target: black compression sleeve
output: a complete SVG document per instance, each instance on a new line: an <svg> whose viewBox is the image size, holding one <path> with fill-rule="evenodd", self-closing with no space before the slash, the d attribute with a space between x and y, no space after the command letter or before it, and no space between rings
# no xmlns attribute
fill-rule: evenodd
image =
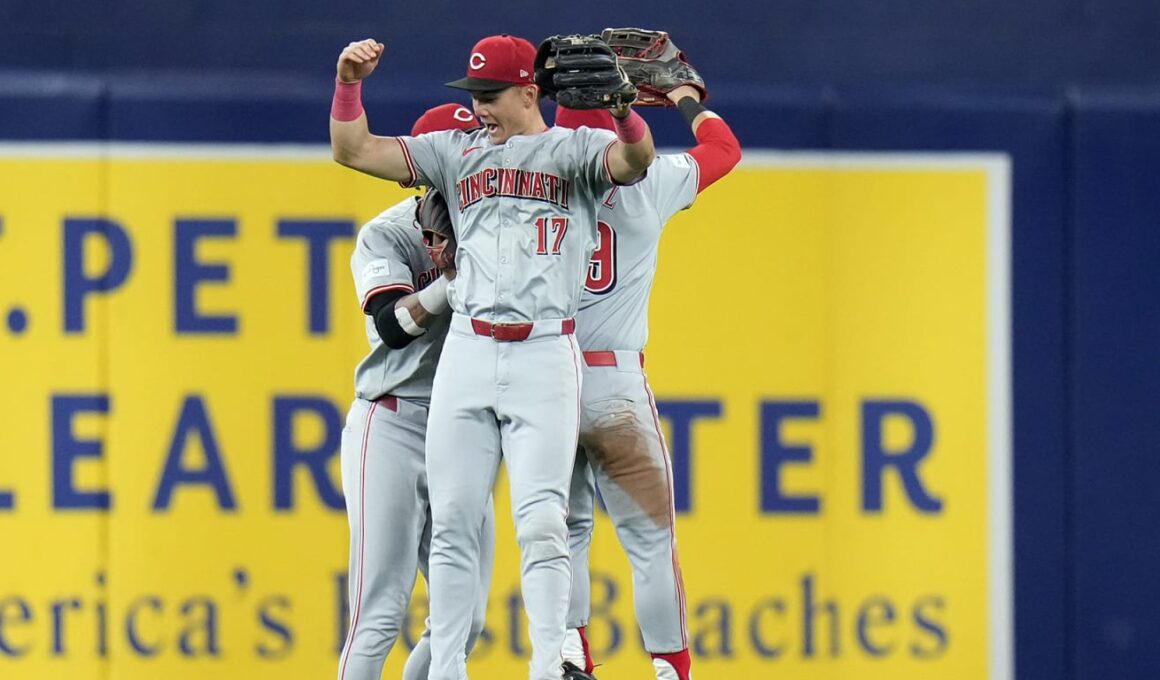
<svg viewBox="0 0 1160 680"><path fill-rule="evenodd" d="M403 290L387 290L373 296L367 303L366 313L373 318L379 335L387 347L391 349L402 349L416 338L402 329L395 315L395 303L408 294Z"/></svg>
<svg viewBox="0 0 1160 680"><path fill-rule="evenodd" d="M677 108L691 127L696 117L707 110L701 103L691 96L687 96L682 98L677 104Z"/></svg>

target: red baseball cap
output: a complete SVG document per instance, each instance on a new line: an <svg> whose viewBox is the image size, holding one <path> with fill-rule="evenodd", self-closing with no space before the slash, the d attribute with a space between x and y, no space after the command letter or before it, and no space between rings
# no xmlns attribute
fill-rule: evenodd
<svg viewBox="0 0 1160 680"><path fill-rule="evenodd" d="M449 130L473 130L482 126L472 113L464 106L454 103L448 103L426 110L415 122L411 131L411 136L417 136L425 133Z"/></svg>
<svg viewBox="0 0 1160 680"><path fill-rule="evenodd" d="M459 89L482 92L499 91L515 85L535 84L534 77L534 64L537 50L531 43L523 39L505 34L485 38L476 43L469 58L466 77L447 83L447 86Z"/></svg>
<svg viewBox="0 0 1160 680"><path fill-rule="evenodd" d="M557 106L555 121L555 126L574 129L584 126L595 129L616 130L610 112L606 109L578 110Z"/></svg>

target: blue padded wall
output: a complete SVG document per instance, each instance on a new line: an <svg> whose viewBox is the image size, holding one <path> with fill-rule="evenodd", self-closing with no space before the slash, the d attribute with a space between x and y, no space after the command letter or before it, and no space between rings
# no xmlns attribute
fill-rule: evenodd
<svg viewBox="0 0 1160 680"><path fill-rule="evenodd" d="M0 75L0 140L93 140L105 138L106 123L107 85L104 79L93 76L46 73L11 73Z"/></svg>
<svg viewBox="0 0 1160 680"><path fill-rule="evenodd" d="M1074 241L1071 263L1074 296L1069 320L1074 344L1072 361L1074 382L1071 405L1075 463L1072 475L1075 527L1074 578L1077 606L1070 623L1074 630L1076 678L1160 678L1160 657L1155 642L1160 636L1160 575L1160 547L1154 525L1160 514L1160 350L1160 97L1155 93L1080 90L1075 99L1075 121L1072 139L1072 198Z"/></svg>
<svg viewBox="0 0 1160 680"><path fill-rule="evenodd" d="M536 41L554 33L593 32L607 26L643 25L671 31L714 83L726 78L749 82L843 82L932 80L979 83L1060 84L1087 79L1160 80L1160 4L1136 0L1021 0L1017 2L861 0L781 0L710 3L676 0L664 3L663 19L656 5L601 0L548 6L532 0L507 0L500 4L431 0L419 4L341 0L164 0L6 0L0 4L0 65L10 68L46 68L90 71L156 69L244 69L328 73L344 44L363 37L376 37L390 45L389 63L400 72L445 79L463 69L469 46L484 34L510 32Z"/></svg>

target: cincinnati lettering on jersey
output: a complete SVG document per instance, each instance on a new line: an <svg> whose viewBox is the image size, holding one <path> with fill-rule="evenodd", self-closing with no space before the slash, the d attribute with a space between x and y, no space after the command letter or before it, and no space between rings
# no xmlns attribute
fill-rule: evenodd
<svg viewBox="0 0 1160 680"><path fill-rule="evenodd" d="M499 168L489 167L458 180L458 203L460 212L486 198L501 197L512 197L538 201L556 205L564 209L568 209L569 180L546 172L526 170L517 168Z"/></svg>
<svg viewBox="0 0 1160 680"><path fill-rule="evenodd" d="M416 280L415 290L419 290L425 288L437 278L441 275L439 268L431 268L420 273Z"/></svg>

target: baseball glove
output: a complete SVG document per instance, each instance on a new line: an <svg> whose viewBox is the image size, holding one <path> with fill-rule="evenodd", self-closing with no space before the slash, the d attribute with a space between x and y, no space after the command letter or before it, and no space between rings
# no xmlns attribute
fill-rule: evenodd
<svg viewBox="0 0 1160 680"><path fill-rule="evenodd" d="M706 100L708 95L703 79L697 71L686 59L683 53L673 42L666 32L631 28L605 28L600 35L618 57L619 63L630 81L639 91L637 103L641 106L669 107L676 106L665 95L684 84L692 86L700 91L702 101Z"/></svg>
<svg viewBox="0 0 1160 680"><path fill-rule="evenodd" d="M441 270L454 269L457 244L446 200L437 190L429 189L420 200L416 209L416 220L421 231L424 245L435 266Z"/></svg>
<svg viewBox="0 0 1160 680"><path fill-rule="evenodd" d="M567 35L549 37L539 47L534 64L535 80L545 95L567 108L580 110L620 108L629 105L636 99L637 90L628 80L611 48L598 36Z"/></svg>

